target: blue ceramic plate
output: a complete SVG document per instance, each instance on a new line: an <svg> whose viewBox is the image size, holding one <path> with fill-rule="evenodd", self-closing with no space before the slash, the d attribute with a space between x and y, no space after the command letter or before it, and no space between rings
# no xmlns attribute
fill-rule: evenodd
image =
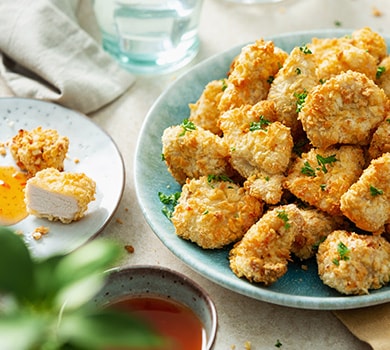
<svg viewBox="0 0 390 350"><path fill-rule="evenodd" d="M52 103L32 99L16 98L0 98L0 142L5 142L12 138L21 129L31 130L39 126L45 129L49 128L56 129L60 135L69 137L69 149L64 164L64 171L84 173L96 182L96 191L95 200L89 204L87 212L81 220L66 224L59 222L53 222L30 215L10 228L23 233L26 242L33 256L44 257L51 255L68 253L77 248L92 238L105 227L114 213L122 196L125 182L125 173L122 157L117 147L109 135L107 134L89 118L77 112ZM39 226L49 227L49 233L38 240L33 239L31 233ZM5 157L0 157L0 165L7 166L16 166L9 150Z"/></svg>
<svg viewBox="0 0 390 350"><path fill-rule="evenodd" d="M170 175L161 159L161 137L165 128L180 123L189 116L188 104L193 103L198 99L207 83L212 80L224 78L232 60L241 51L242 45L212 57L198 65L175 81L160 97L151 109L143 125L136 151L135 176L135 182L138 199L144 215L151 228L163 243L179 258L191 268L207 278L235 292L264 301L281 305L300 308L329 310L336 309L350 309L384 303L390 301L390 285L372 292L368 295L358 296L344 296L323 284L318 276L316 262L312 260L305 263L309 269L303 270L300 262L290 264L287 274L271 286L266 287L261 284L253 284L244 279L237 278L229 268L228 258L229 248L222 250L203 250L195 244L177 237L172 224L161 212L162 206L158 196L158 192L169 193L180 191L180 187ZM267 38L274 41L277 46L289 52L294 47L310 42L313 37L334 37L352 33L351 31L339 30L328 30L299 33L295 33Z"/></svg>

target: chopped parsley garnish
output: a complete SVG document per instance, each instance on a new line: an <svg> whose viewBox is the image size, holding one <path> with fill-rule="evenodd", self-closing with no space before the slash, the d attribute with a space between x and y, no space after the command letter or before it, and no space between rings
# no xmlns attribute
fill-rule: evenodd
<svg viewBox="0 0 390 350"><path fill-rule="evenodd" d="M234 181L227 176L222 174L220 175L208 175L207 179L208 183L211 183L213 181L221 181L233 183Z"/></svg>
<svg viewBox="0 0 390 350"><path fill-rule="evenodd" d="M304 88L304 91L300 93L294 93L294 97L296 98L296 107L297 105L296 112L299 113L301 111L304 105L306 98L308 94L306 90Z"/></svg>
<svg viewBox="0 0 390 350"><path fill-rule="evenodd" d="M388 118L387 117L386 122L390 123L390 118Z"/></svg>
<svg viewBox="0 0 390 350"><path fill-rule="evenodd" d="M370 188L369 186L371 196L375 197L376 196L381 195L383 194L383 190L377 188L372 185L370 185Z"/></svg>
<svg viewBox="0 0 390 350"><path fill-rule="evenodd" d="M306 175L308 176L312 176L312 177L316 176L316 175L315 171L307 160L306 162L305 160L304 165L301 169L301 173Z"/></svg>
<svg viewBox="0 0 390 350"><path fill-rule="evenodd" d="M289 222L288 214L283 210L282 211L278 211L277 217L283 221L284 222L284 226L286 230L287 229L291 227L291 226Z"/></svg>
<svg viewBox="0 0 390 350"><path fill-rule="evenodd" d="M250 125L249 130L253 132L253 131L260 130L265 131L266 129L264 128L272 123L268 120L262 115L261 114L258 122L251 122Z"/></svg>
<svg viewBox="0 0 390 350"><path fill-rule="evenodd" d="M196 125L192 122L187 119L184 119L181 125L183 129L183 132L178 136L184 136L187 131L191 131L196 130Z"/></svg>
<svg viewBox="0 0 390 350"><path fill-rule="evenodd" d="M326 189L326 184L322 184L320 185L321 191L325 191Z"/></svg>
<svg viewBox="0 0 390 350"><path fill-rule="evenodd" d="M349 258L348 253L349 255L350 250L344 243L340 241L338 244L337 249L338 255L339 253L339 258L337 259L338 258L333 259L333 263L338 266L341 259L342 260L346 261L350 259Z"/></svg>
<svg viewBox="0 0 390 350"><path fill-rule="evenodd" d="M312 54L312 51L305 45L299 47L300 51L301 51L305 54Z"/></svg>
<svg viewBox="0 0 390 350"><path fill-rule="evenodd" d="M222 79L221 82L222 80L222 91L225 91L228 86L226 82L226 79Z"/></svg>
<svg viewBox="0 0 390 350"><path fill-rule="evenodd" d="M327 164L331 164L337 161L336 156L337 155L332 155L328 157L324 157L318 154L316 156L317 162L319 166L315 169L311 166L309 162L307 161L304 162L304 166L301 169L301 173L302 173L308 176L312 176L312 177L316 176L316 170L318 171L322 170L322 172L326 174L328 170L326 166ZM321 185L324 187L325 189L325 185Z"/></svg>
<svg viewBox="0 0 390 350"><path fill-rule="evenodd" d="M157 192L161 203L165 204L164 205L162 209L162 213L169 219L171 219L174 209L178 202L179 197L180 199L181 192L176 192L172 194L168 195L165 194L161 192Z"/></svg>
<svg viewBox="0 0 390 350"><path fill-rule="evenodd" d="M275 77L273 76L269 76L267 80L268 83L271 84L272 84L273 80L274 82Z"/></svg>
<svg viewBox="0 0 390 350"><path fill-rule="evenodd" d="M278 338L275 344L275 347L280 348L282 347L282 344Z"/></svg>
<svg viewBox="0 0 390 350"><path fill-rule="evenodd" d="M297 75L300 75L302 73L300 68L298 66L295 71Z"/></svg>
<svg viewBox="0 0 390 350"><path fill-rule="evenodd" d="M318 164L321 166L321 170L325 173L329 172L328 171L326 167L326 164L331 164L337 161L336 156L335 154L328 157L322 157L321 155L317 154L316 156Z"/></svg>
<svg viewBox="0 0 390 350"><path fill-rule="evenodd" d="M320 84L324 84L326 81L327 80L322 78L320 79L319 80Z"/></svg>
<svg viewBox="0 0 390 350"><path fill-rule="evenodd" d="M338 27L342 26L342 22L338 20L335 20L334 24L337 28Z"/></svg>
<svg viewBox="0 0 390 350"><path fill-rule="evenodd" d="M386 67L382 66L379 66L377 69L376 73L376 77L378 80L385 71L386 71Z"/></svg>

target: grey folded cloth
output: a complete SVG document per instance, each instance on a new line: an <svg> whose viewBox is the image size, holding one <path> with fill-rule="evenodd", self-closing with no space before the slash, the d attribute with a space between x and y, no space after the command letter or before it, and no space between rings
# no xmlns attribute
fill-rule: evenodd
<svg viewBox="0 0 390 350"><path fill-rule="evenodd" d="M102 49L98 40L99 36L91 0L0 0L0 76L16 96L34 98L55 102L84 113L90 113L109 103L125 92L134 82L134 76L120 67L117 62Z"/></svg>

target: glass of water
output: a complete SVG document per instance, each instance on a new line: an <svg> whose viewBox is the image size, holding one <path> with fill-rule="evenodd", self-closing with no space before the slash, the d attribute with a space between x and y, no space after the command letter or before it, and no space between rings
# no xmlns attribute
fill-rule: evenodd
<svg viewBox="0 0 390 350"><path fill-rule="evenodd" d="M199 47L198 27L203 0L94 0L94 8L99 26L101 30L104 49L113 56L127 69L132 72L141 74L164 73L170 72L180 68L189 63L198 53Z"/></svg>

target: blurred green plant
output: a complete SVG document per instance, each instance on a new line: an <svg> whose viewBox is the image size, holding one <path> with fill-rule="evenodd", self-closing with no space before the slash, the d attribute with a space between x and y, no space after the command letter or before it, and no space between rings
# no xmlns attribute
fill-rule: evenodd
<svg viewBox="0 0 390 350"><path fill-rule="evenodd" d="M146 325L128 314L96 306L91 301L104 285L106 276L105 271L115 263L121 249L113 243L99 240L92 241L69 254L52 256L44 259L33 259L22 238L7 228L0 227L0 349L15 350L93 350L126 347L144 348L161 345L163 340Z"/></svg>

